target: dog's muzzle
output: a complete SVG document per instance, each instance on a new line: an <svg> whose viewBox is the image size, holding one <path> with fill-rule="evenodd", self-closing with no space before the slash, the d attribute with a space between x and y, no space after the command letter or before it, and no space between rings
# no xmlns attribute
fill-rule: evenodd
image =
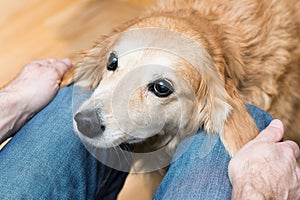
<svg viewBox="0 0 300 200"><path fill-rule="evenodd" d="M103 125L99 116L95 110L84 110L80 112L79 112L75 115L74 119L76 123L78 131L82 134L90 138L93 138L102 134L105 130L105 126Z"/></svg>

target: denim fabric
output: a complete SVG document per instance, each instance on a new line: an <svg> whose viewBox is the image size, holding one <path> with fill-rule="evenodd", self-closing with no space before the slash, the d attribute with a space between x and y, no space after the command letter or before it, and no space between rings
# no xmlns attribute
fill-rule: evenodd
<svg viewBox="0 0 300 200"><path fill-rule="evenodd" d="M176 151L175 158L178 153L182 155L171 164L166 175L156 193L153 199L156 200L166 199L191 200L193 199L198 200L222 200L231 199L231 192L232 188L228 176L227 169L230 158L217 134L211 135L207 135L204 131L200 131L199 133L181 142ZM248 110L254 119L260 132L271 122L272 117L262 110L252 105L248 105ZM188 149L183 154L180 149L185 149L185 144L192 142Z"/></svg>
<svg viewBox="0 0 300 200"><path fill-rule="evenodd" d="M94 199L96 194L101 199L115 199L121 188L127 175L127 173L117 171L104 166L99 162L86 150L77 136L73 133L72 118L73 115L72 110L72 87L61 89L53 101L44 109L40 112L22 128L0 153L0 200L27 199ZM82 94L81 98L76 98L78 101L86 99L91 94Z"/></svg>
<svg viewBox="0 0 300 200"><path fill-rule="evenodd" d="M12 140L0 153L0 199L67 199L103 199L108 200L116 198L124 183L127 173L117 171L103 165L87 152L73 131L72 120L72 108L78 107L80 103L90 95L89 93L83 94L75 101L72 97L73 86L61 89L53 101L25 125ZM201 131L196 135L186 139L178 147L175 155L176 159L171 165L156 194L154 199L205 199L209 200L216 199L230 199L231 193L231 187L227 173L227 168L230 158L217 135L207 136L205 132ZM266 127L271 120L270 116L253 106L248 106L249 111L255 119L260 130ZM191 145L185 149L187 143ZM182 154L183 149L187 150Z"/></svg>

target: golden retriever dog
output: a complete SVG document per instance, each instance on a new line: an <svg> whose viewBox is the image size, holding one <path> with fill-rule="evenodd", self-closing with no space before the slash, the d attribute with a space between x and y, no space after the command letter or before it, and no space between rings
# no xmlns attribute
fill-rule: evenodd
<svg viewBox="0 0 300 200"><path fill-rule="evenodd" d="M252 104L268 112L274 117L284 121L286 137L300 143L300 0L241 0L237 1L227 0L161 0L143 16L132 20L115 29L110 35L102 37L93 48L82 53L75 66L64 77L62 86L75 82L80 86L94 89L92 96L81 105L74 118L75 130L81 138L97 147L113 147L125 143L138 143L151 139L156 139L156 145L165 145L171 153L183 138L196 133L199 129L203 129L208 133L218 133L225 147L231 155L259 133L257 128L245 105Z"/></svg>

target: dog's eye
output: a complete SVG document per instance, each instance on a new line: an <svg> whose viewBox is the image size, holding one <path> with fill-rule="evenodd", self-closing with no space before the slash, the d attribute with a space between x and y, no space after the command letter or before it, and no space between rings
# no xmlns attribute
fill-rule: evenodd
<svg viewBox="0 0 300 200"><path fill-rule="evenodd" d="M167 97L174 92L174 90L172 84L169 80L165 79L159 79L150 84L149 85L148 87L149 91L153 92L156 96L161 97Z"/></svg>
<svg viewBox="0 0 300 200"><path fill-rule="evenodd" d="M107 70L111 71L115 71L117 69L118 65L118 57L116 52L114 50L112 53L111 51L108 61L107 66Z"/></svg>

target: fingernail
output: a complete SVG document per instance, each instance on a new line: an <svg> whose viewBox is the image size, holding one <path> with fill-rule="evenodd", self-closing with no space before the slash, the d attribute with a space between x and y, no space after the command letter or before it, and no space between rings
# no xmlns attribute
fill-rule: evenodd
<svg viewBox="0 0 300 200"><path fill-rule="evenodd" d="M60 60L68 66L72 66L72 62L69 60L71 59L65 58L64 59Z"/></svg>
<svg viewBox="0 0 300 200"><path fill-rule="evenodd" d="M275 119L270 123L270 127L271 126L275 128L282 129L283 127L283 125L281 121L277 119Z"/></svg>

